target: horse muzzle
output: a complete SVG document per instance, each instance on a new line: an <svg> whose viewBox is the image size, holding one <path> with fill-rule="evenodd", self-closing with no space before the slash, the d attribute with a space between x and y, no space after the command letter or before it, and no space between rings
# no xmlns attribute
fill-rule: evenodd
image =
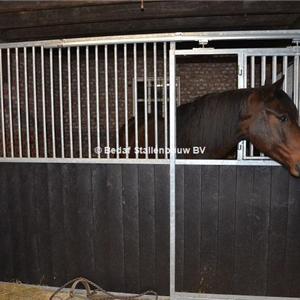
<svg viewBox="0 0 300 300"><path fill-rule="evenodd" d="M291 166L290 171L291 175L292 175L296 177L300 177L300 162L298 163L296 163L292 168Z"/></svg>

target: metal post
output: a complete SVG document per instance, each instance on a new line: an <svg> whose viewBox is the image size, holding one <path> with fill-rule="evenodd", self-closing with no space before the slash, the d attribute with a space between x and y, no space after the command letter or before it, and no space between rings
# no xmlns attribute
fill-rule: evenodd
<svg viewBox="0 0 300 300"><path fill-rule="evenodd" d="M64 118L63 105L62 80L62 49L60 48L58 49L59 53L59 89L60 107L60 124L61 142L61 157L63 158L65 157L64 140Z"/></svg>
<svg viewBox="0 0 300 300"><path fill-rule="evenodd" d="M127 79L128 81L127 74L127 44L124 44L124 84L125 110L125 145L126 149L128 149L128 86ZM126 152L126 158L128 158L129 154L127 150Z"/></svg>
<svg viewBox="0 0 300 300"><path fill-rule="evenodd" d="M105 97L106 115L106 145L108 149L110 146L110 139L109 116L109 108L108 83L108 47L109 46L105 45L104 50L104 56L105 74ZM107 158L110 158L110 151L108 151L107 156Z"/></svg>
<svg viewBox="0 0 300 300"><path fill-rule="evenodd" d="M31 157L30 148L30 136L29 117L29 112L28 93L28 86L27 67L27 49L28 48L24 47L24 85L25 103L26 122L26 137L27 153L27 157L29 158Z"/></svg>
<svg viewBox="0 0 300 300"><path fill-rule="evenodd" d="M137 149L138 145L138 113L137 90L137 46L135 42L133 51L134 53L134 92L134 104L135 122L135 146ZM138 153L137 151L135 152L136 158L138 158Z"/></svg>
<svg viewBox="0 0 300 300"><path fill-rule="evenodd" d="M299 109L299 55L295 55L294 58L294 102L298 109Z"/></svg>
<svg viewBox="0 0 300 300"><path fill-rule="evenodd" d="M87 100L87 126L88 144L88 158L91 158L91 134L90 109L90 91L89 86L90 88L89 75L89 46L86 46L86 89L87 97L86 102Z"/></svg>
<svg viewBox="0 0 300 300"><path fill-rule="evenodd" d="M114 47L114 72L115 90L115 123L116 129L115 127L116 137L116 151L117 149L116 157L119 158L119 150L118 152L119 146L119 117L118 112L119 114L118 103L118 63L117 44L115 44Z"/></svg>
<svg viewBox="0 0 300 300"><path fill-rule="evenodd" d="M95 80L96 98L96 119L97 125L96 123L97 130L96 128L97 134L97 149L98 149L97 153L97 157L100 158L101 153L100 152L100 114L99 109L100 111L99 98L99 62L98 47L96 44L95 49Z"/></svg>
<svg viewBox="0 0 300 300"><path fill-rule="evenodd" d="M79 148L79 158L82 158L82 137L81 118L81 99L80 80L80 48L78 47L76 48L77 60L77 98L78 104L77 102L78 118L78 130Z"/></svg>
<svg viewBox="0 0 300 300"><path fill-rule="evenodd" d="M164 42L163 46L163 50L164 68L164 73L163 86L164 104L164 127L165 145L165 158L168 158L167 150L168 146L168 110L167 91L167 44L168 43Z"/></svg>
<svg viewBox="0 0 300 300"><path fill-rule="evenodd" d="M33 94L34 112L34 122L35 140L35 152L37 159L39 156L39 147L38 128L38 124L37 105L36 86L36 66L35 51L35 47L32 47L32 59L33 77Z"/></svg>
<svg viewBox="0 0 300 300"><path fill-rule="evenodd" d="M175 299L175 267L176 259L175 255L176 241L176 200L175 189L176 181L175 183L176 167L176 151L175 153L176 145L176 92L175 94L176 86L176 77L175 73L176 71L175 42L170 43L169 61L170 75L169 73L170 87L170 152L170 204L170 299L173 300Z"/></svg>
<svg viewBox="0 0 300 300"><path fill-rule="evenodd" d="M50 53L49 57L50 61L50 83L51 101L51 118L52 136L52 149L53 155L52 153L53 158L56 158L56 148L55 125L55 119L54 100L53 81L53 50L54 49L50 48Z"/></svg>
<svg viewBox="0 0 300 300"><path fill-rule="evenodd" d="M7 49L7 65L8 83L8 93L9 111L9 119L10 137L10 143L11 153L11 157L14 157L14 142L13 129L13 125L12 108L11 89L11 75L10 56L10 49Z"/></svg>
<svg viewBox="0 0 300 300"><path fill-rule="evenodd" d="M277 56L273 56L272 59L272 83L274 83L276 81L277 77Z"/></svg>
<svg viewBox="0 0 300 300"><path fill-rule="evenodd" d="M19 81L19 57L18 48L15 48L15 55L16 73L16 88L17 106L17 112L18 130L18 134L19 152L19 157L22 157L22 144L21 119L20 100Z"/></svg>
<svg viewBox="0 0 300 300"><path fill-rule="evenodd" d="M285 78L284 81L283 85L283 89L286 93L287 91L287 82L288 80L287 75L288 71L287 73L288 65L288 56L284 56L283 59L283 74Z"/></svg>
<svg viewBox="0 0 300 300"><path fill-rule="evenodd" d="M44 48L43 46L39 49L41 49L41 71L42 97L42 104L43 122L43 128L44 146L44 157L47 158L47 136L46 117L46 113L45 94L45 82L44 63Z"/></svg>
<svg viewBox="0 0 300 300"><path fill-rule="evenodd" d="M157 160L158 156L158 119L157 94L157 45L155 42L153 45L153 49L154 71L154 105L155 123L155 151L156 149L155 157Z"/></svg>
<svg viewBox="0 0 300 300"><path fill-rule="evenodd" d="M147 45L145 42L143 45L144 63L144 109L145 135L145 145L144 145L146 149L145 157L147 160L148 156L148 95L147 68Z"/></svg>
<svg viewBox="0 0 300 300"><path fill-rule="evenodd" d="M6 145L5 128L5 120L4 107L3 88L3 74L2 55L2 49L0 49L0 94L1 112L1 122L2 138L3 156L5 159L6 155Z"/></svg>
<svg viewBox="0 0 300 300"><path fill-rule="evenodd" d="M72 85L71 76L71 58L70 47L68 47L67 53L67 57L68 63L67 61L68 67L68 95L69 113L69 125L70 151L70 157L72 158L74 157L73 146L73 127L72 108L72 90L71 83Z"/></svg>

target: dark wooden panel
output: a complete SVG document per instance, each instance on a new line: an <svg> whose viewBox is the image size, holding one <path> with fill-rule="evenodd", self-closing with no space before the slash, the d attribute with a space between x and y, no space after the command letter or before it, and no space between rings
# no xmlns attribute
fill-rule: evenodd
<svg viewBox="0 0 300 300"><path fill-rule="evenodd" d="M236 181L237 174L236 167L228 166L220 166L219 189L219 217L218 240L218 251L217 280L218 285L215 289L216 293L225 294L233 294L234 267L235 233L235 217L236 195L236 185L232 183Z"/></svg>
<svg viewBox="0 0 300 300"><path fill-rule="evenodd" d="M185 247L184 238L184 170L185 166L176 166L176 291L184 291L184 284L183 280L184 270L184 252Z"/></svg>
<svg viewBox="0 0 300 300"><path fill-rule="evenodd" d="M124 248L125 270L125 289L132 293L140 291L140 274L139 265L140 257L139 238L140 240L139 231L139 196L138 192L139 190L138 185L139 187L138 167L135 165L125 165L122 167L123 185L123 213L124 235Z"/></svg>
<svg viewBox="0 0 300 300"><path fill-rule="evenodd" d="M273 296L282 295L288 295L288 282L286 276L282 275L285 270L287 233L288 211L289 178L288 171L282 168L272 168L271 189L270 227L269 245L268 249L269 253L268 274L268 278L267 295Z"/></svg>
<svg viewBox="0 0 300 300"><path fill-rule="evenodd" d="M199 291L201 282L200 273L200 244L201 238L200 234L201 230L201 223L200 219L201 213L201 203L202 199L201 188L201 168L194 166L185 166L184 171L184 243L185 247L184 252L184 272L183 274L184 290L188 290Z"/></svg>
<svg viewBox="0 0 300 300"><path fill-rule="evenodd" d="M214 166L202 166L201 187L202 201L200 221L201 219L201 230L200 253L200 292L205 293L215 290L218 284L217 277L217 266L218 240L219 206L219 168Z"/></svg>
<svg viewBox="0 0 300 300"><path fill-rule="evenodd" d="M109 262L108 267L108 273L107 273L109 284L108 286L109 290L120 291L125 290L124 267L124 248L123 215L122 190L122 165L110 165L107 169L107 182L106 180L107 188L107 197L108 231L108 241L107 258Z"/></svg>
<svg viewBox="0 0 300 300"><path fill-rule="evenodd" d="M154 167L155 193L155 250L156 256L155 260L156 276L156 281L155 285L156 289L160 291L162 295L169 295L169 253L170 243L169 232L170 228L169 225L170 221L169 208L169 166L165 165L157 165Z"/></svg>
<svg viewBox="0 0 300 300"><path fill-rule="evenodd" d="M10 212L7 200L7 178L6 165L3 165L0 169L0 203L1 201L0 210L0 238L1 242L0 253L0 258L6 258L4 259L0 259L0 277L2 281L9 281L13 276L14 272L13 268L14 264L14 253L13 242L12 227L12 223L10 217Z"/></svg>
<svg viewBox="0 0 300 300"><path fill-rule="evenodd" d="M300 240L299 236L300 228L300 189L300 184L299 179L294 178L290 177L289 193L288 206L288 223L286 253L286 274L288 289L288 295L292 297L299 297L300 293Z"/></svg>
<svg viewBox="0 0 300 300"><path fill-rule="evenodd" d="M234 282L234 293L251 295L255 289L253 286L252 248L252 226L253 218L252 220L253 206L253 181L254 167L237 167L237 180L236 215L235 247L235 259Z"/></svg>
<svg viewBox="0 0 300 300"><path fill-rule="evenodd" d="M48 178L47 187L48 191L49 213L49 220L51 247L51 255L49 256L52 266L52 279L50 283L56 286L60 285L64 282L66 278L70 278L67 275L67 265L66 248L65 244L68 237L65 236L65 229L64 210L65 210L63 198L62 171L61 165L49 164L47 166Z"/></svg>
<svg viewBox="0 0 300 300"><path fill-rule="evenodd" d="M144 165L140 165L138 169L139 169L139 218L140 240L140 287L142 290L151 289L155 286L155 275L156 271L155 264L155 215L154 172L154 166Z"/></svg>

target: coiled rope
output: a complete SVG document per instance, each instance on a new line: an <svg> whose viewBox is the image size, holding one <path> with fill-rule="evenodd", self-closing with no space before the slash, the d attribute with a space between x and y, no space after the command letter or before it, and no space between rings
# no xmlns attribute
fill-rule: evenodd
<svg viewBox="0 0 300 300"><path fill-rule="evenodd" d="M159 299L157 293L151 290L145 292L137 295L129 296L117 296L112 293L108 292L93 282L83 277L79 277L69 281L55 291L48 300L57 300L62 299L58 295L61 291L71 285L71 288L69 292L69 297L65 300L69 299L73 299L76 295L76 289L79 284L83 285L86 291L86 299L93 300L136 300L142 296L151 295L155 295L155 300Z"/></svg>

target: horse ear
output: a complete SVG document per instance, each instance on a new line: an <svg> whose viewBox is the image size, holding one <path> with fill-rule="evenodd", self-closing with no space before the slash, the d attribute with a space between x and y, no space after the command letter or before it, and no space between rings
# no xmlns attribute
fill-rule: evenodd
<svg viewBox="0 0 300 300"><path fill-rule="evenodd" d="M285 78L284 74L281 78L274 83L272 85L272 89L273 91L277 91L281 89L282 89L282 88L283 83Z"/></svg>

